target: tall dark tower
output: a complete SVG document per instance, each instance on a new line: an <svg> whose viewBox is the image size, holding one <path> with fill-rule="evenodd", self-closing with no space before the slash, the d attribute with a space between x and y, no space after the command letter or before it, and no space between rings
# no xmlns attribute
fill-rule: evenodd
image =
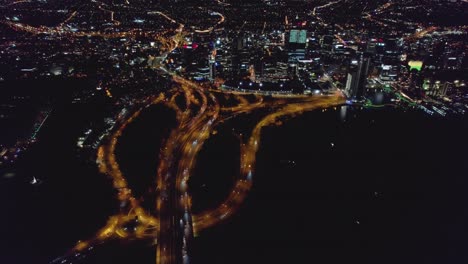
<svg viewBox="0 0 468 264"><path fill-rule="evenodd" d="M367 77L369 73L370 63L370 56L367 54L361 53L357 60L352 60L349 66L348 74L347 79L345 91L348 96L354 98L360 98L363 96L365 87L367 82Z"/></svg>

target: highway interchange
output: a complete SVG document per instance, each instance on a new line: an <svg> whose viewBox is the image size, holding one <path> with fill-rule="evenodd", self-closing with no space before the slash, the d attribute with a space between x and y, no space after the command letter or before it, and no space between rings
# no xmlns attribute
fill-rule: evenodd
<svg viewBox="0 0 468 264"><path fill-rule="evenodd" d="M221 222L236 213L246 198L252 186L257 152L261 144L261 132L264 127L280 125L287 118L291 118L304 112L336 106L344 103L345 99L339 91L330 95L308 96L275 96L270 100L264 100L263 96L256 95L254 101L246 94L239 92L230 92L210 90L179 76L173 75L175 84L173 89L146 99L146 105L134 110L128 117L119 121L120 125L106 143L99 147L97 161L100 171L112 178L114 187L118 192L118 199L122 206L121 213L110 217L108 223L91 240L79 242L71 253L75 254L90 247L110 239L155 239L157 250L157 263L188 263L189 253L189 242L204 230ZM194 215L191 210L192 199L188 187L188 182L196 164L198 155L206 141L218 125L227 119L243 114L247 114L267 108L269 113L256 124L246 141L241 143L241 156L240 173L225 201L215 208L210 209ZM171 131L160 151L159 162L156 178L158 183L154 187L158 194L155 204L157 216L148 215L134 196L116 160L115 151L119 138L130 124L135 121L144 109L157 103L176 111L177 127ZM238 105L230 106L222 106L219 101L220 96L228 96L236 99ZM183 110L176 102L181 96L186 102ZM135 230L129 230L125 227L136 221Z"/></svg>
<svg viewBox="0 0 468 264"><path fill-rule="evenodd" d="M257 152L261 146L263 128L282 125L286 120L306 112L345 104L347 98L339 91L328 94L310 96L238 90L218 90L205 87L169 70L162 64L170 53L183 44L184 35L191 33L208 33L227 20L222 13L211 11L206 13L220 18L205 29L190 29L162 11L148 11L148 15L161 17L169 22L172 27L164 31L150 31L144 32L165 50L159 57L150 57L149 64L156 74L163 74L172 79L172 87L167 91L144 98L143 102L130 108L128 114L120 116L112 133L98 148L96 162L100 172L111 179L120 205L120 212L109 217L106 224L92 237L79 242L64 256L51 263L71 263L74 257L79 256L101 244L113 240L132 240L139 239L152 241L155 246L156 264L190 263L191 243L196 236L203 235L203 231L221 223L238 212L253 186L254 182ZM189 182L197 163L197 159L205 143L215 132L217 127L227 120L243 115L255 115L262 115L257 122L244 137L240 137L240 172L225 199L216 208L210 208L198 213L192 212L192 198L189 187ZM156 105L166 107L174 111L176 118L176 125L164 139L159 154L155 185L151 187L157 195L152 213L143 207L140 200L134 193L119 165L116 152L121 136L125 134L128 127L139 118L146 109ZM138 28L121 31L86 30L73 30L66 25L76 18L79 11L71 12L63 22L54 27L34 26L10 20L0 22L17 31L61 37L73 38L97 36L105 38L135 38L142 32ZM95 9L105 13L112 25L119 26L121 23L109 5L99 1L92 1L92 5ZM325 23L320 10L343 2L338 0L314 8L310 14L320 23ZM393 2L388 2L377 9L367 13L365 19L384 25L375 15L390 7ZM413 41L433 32L437 27L428 27L405 38L406 41ZM330 69L322 76L321 81L330 81L334 69ZM227 98L237 103L226 105L221 98ZM6 5L9 7L30 1L16 1ZM344 44L348 44L340 36L335 35ZM218 5L228 5L219 0Z"/></svg>
<svg viewBox="0 0 468 264"><path fill-rule="evenodd" d="M204 230L221 222L236 213L246 198L252 186L256 160L256 154L261 144L261 132L264 127L281 125L287 118L292 118L304 112L333 107L345 103L345 98L340 91L331 94L311 96L297 95L269 95L267 101L263 95L232 91L215 90L204 87L167 70L162 64L154 68L170 75L174 83L172 89L145 99L145 103L117 122L119 124L106 142L98 148L97 163L101 172L112 178L113 186L118 192L118 199L121 205L121 213L110 217L106 225L92 238L86 241L80 241L69 253L73 255L111 239L153 239L156 245L156 263L189 263L190 241ZM194 215L191 210L192 202L188 182L196 165L198 155L204 144L222 122L242 114L248 114L260 110L267 110L267 114L253 127L248 139L241 143L240 172L232 189L224 201L217 207ZM162 105L171 109L176 113L177 125L164 140L165 144L160 150L155 189L158 195L155 204L157 215L149 215L134 196L116 159L115 150L120 137L128 126L137 119L144 110L153 105ZM184 31L180 30L171 40L167 40L170 52L177 47L179 36ZM237 101L236 105L224 106L218 98L229 97ZM181 98L185 103L183 109L177 102ZM131 223L135 224L134 230L130 230L126 227Z"/></svg>
<svg viewBox="0 0 468 264"><path fill-rule="evenodd" d="M91 238L78 242L65 256L55 259L52 263L71 263L74 258L107 241L119 239L127 240L136 239L144 239L152 241L156 246L156 264L190 263L190 242L205 230L227 219L238 211L252 187L256 161L256 154L261 144L262 128L270 126L279 126L288 118L292 118L304 112L333 107L345 103L345 98L340 91L331 94L310 96L286 94L253 94L252 92L217 90L205 87L168 70L162 63L169 53L181 45L184 34L188 33L183 24L179 23L168 15L158 11L153 14L161 16L178 26L170 37L158 33L154 34L155 41L161 41L164 51L151 66L155 72L168 75L173 81L172 88L164 92L145 98L143 103L130 109L128 114L120 116L112 133L98 148L96 162L100 172L111 178L120 204L120 212L109 217L107 223ZM250 114L256 112L266 113L252 129L246 140L241 139L240 170L232 189L220 206L195 214L191 212L192 200L188 184L197 162L197 156L218 125L236 116ZM161 105L173 110L176 114L177 125L163 141L159 156L154 189L158 195L154 204L156 214L148 213L134 194L116 158L116 150L120 137L126 132L126 128L137 119L145 109L154 105ZM4 23L17 30L36 34L45 33L52 35L66 35L70 37L91 36L101 36L106 38L123 37L132 37L135 31L105 33L97 31L71 32L63 26L77 14L72 13L65 22L54 28L36 27L8 21ZM210 32L219 24L225 22L225 17L216 11L215 15L220 17L216 24L206 29L199 29L194 32ZM100 3L97 7L110 14L112 23L120 24L114 17L114 12L106 9L104 4ZM219 99L225 97L235 101L236 105L223 105ZM181 100L185 103L181 106L177 102Z"/></svg>

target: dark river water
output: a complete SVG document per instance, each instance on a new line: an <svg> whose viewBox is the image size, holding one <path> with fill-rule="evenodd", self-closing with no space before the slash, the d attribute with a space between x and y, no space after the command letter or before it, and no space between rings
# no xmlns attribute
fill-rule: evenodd
<svg viewBox="0 0 468 264"><path fill-rule="evenodd" d="M311 112L287 121L280 127L268 127L263 130L253 181L254 185L246 201L236 215L221 224L203 232L193 241L193 263L467 263L468 224L468 162L468 122L462 118L442 118L428 116L415 110L406 111L392 108L362 109L348 107ZM0 177L0 200L2 215L0 219L0 264L46 263L66 252L79 240L91 237L118 208L111 182L98 172L94 164L87 161L75 151L76 140L94 109L73 106L61 111L54 111L40 134L39 142L13 171L14 177ZM235 134L248 132L261 115L247 115L227 122L217 127L218 133L207 141L200 155L190 186L194 212L215 207L226 197L239 170L239 141ZM117 149L118 159L135 192L145 196L144 205L150 211L155 201L150 189L154 182L161 139L166 136L173 123L172 112L153 106L130 126ZM154 263L155 248L148 242L127 242L101 246L80 263ZM37 187L27 184L33 175L44 182Z"/></svg>

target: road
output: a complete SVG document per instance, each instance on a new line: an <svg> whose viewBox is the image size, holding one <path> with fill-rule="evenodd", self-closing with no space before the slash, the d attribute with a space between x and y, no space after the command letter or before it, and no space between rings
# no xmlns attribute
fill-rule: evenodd
<svg viewBox="0 0 468 264"><path fill-rule="evenodd" d="M252 94L240 92L215 90L203 87L166 69L163 64L157 64L154 70L169 74L174 83L171 90L145 98L141 103L129 110L129 114L118 119L114 131L97 150L97 164L101 173L106 175L112 179L113 186L118 192L117 198L120 204L120 213L109 217L107 224L97 232L95 236L85 241L78 241L75 247L62 258L55 259L53 263L59 263L64 260L71 260L75 256L109 240L118 239L145 239L154 241L156 245L156 264L190 263L190 245L196 235L201 235L203 231L227 219L238 211L252 187L256 161L256 155L261 145L262 131L264 127L281 125L285 121L305 112L345 104L345 97L339 92L329 95L306 96L300 95L276 95L265 101L263 95L257 94L252 98ZM240 114L248 114L267 109L268 113L253 127L247 141L241 145L241 157L240 171L233 188L223 203L216 208L196 214L192 213L192 200L188 184L196 164L198 155L206 141L212 134L217 125L230 118L234 118ZM153 188L157 194L154 209L157 213L153 216L140 205L139 197L135 197L117 161L115 151L120 138L131 123L138 119L141 113L151 105L161 105L172 109L176 114L177 125L164 140L164 145L160 150L156 184ZM181 44L181 39L185 33L183 24L179 24L172 37L163 40L165 49L161 57L164 58ZM228 96L234 98L238 105L224 106L217 100L221 96ZM164 13L157 13L176 23L177 22ZM176 104L180 100L184 101L183 106ZM129 224L135 227L129 229Z"/></svg>
<svg viewBox="0 0 468 264"><path fill-rule="evenodd" d="M125 119L119 121L119 126L106 143L99 147L97 161L100 171L112 178L114 187L118 192L118 198L121 205L121 212L109 218L107 225L98 232L95 237L87 241L80 241L70 253L74 254L111 239L157 239L157 263L189 263L190 242L195 235L200 235L202 231L215 225L230 217L238 211L252 187L256 160L256 154L260 146L263 127L280 125L287 119L308 111L336 106L344 103L346 99L338 92L331 95L304 97L306 96L277 96L265 103L262 96L257 95L255 102L249 102L244 93L231 93L209 90L178 76L172 76L176 84L172 90L146 99L144 104ZM193 215L191 209L192 200L188 186L188 182L195 166L199 152L218 124L229 118L256 111L269 108L269 114L263 117L254 127L247 141L241 146L241 155L240 174L225 201L216 208ZM116 159L115 150L119 139L129 124L136 120L145 107L156 104L162 104L176 111L177 127L172 130L161 149L155 189L158 195L154 210L158 212L157 216L152 216L143 209L129 187ZM238 106L222 106L218 101L216 96L227 95L237 98ZM180 109L175 99L180 97L186 99L186 107ZM135 223L135 230L126 230L129 223Z"/></svg>

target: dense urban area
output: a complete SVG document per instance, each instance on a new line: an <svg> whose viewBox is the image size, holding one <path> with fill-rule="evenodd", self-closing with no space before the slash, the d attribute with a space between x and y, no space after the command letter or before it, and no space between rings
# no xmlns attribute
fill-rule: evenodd
<svg viewBox="0 0 468 264"><path fill-rule="evenodd" d="M304 241L302 235L263 238L276 245L260 247L277 258L255 258L256 253L240 253L245 248L232 246L233 259L220 253L210 258L200 239L225 244L219 230L240 230L251 221L273 222L259 213L240 221L240 215L249 216L248 205L270 197L258 198L263 182L304 173L313 177L332 176L330 166L347 167L337 174L353 177L365 170L375 176L385 166L393 167L411 161L393 174L405 176L397 186L420 181L410 175L456 177L457 188L468 187L465 179L467 154L468 66L468 2L464 0L75 0L0 0L0 175L5 209L0 256L1 263L275 263L385 263L381 259L386 253L364 253L373 241L339 244L349 238L329 238L314 242L326 248L353 248L338 256L321 256L313 260L305 257L323 250L318 246L294 246L305 253L279 252L291 241ZM388 259L388 263L465 263L468 259L466 252L467 236L456 237L457 246L449 246L451 254L428 258L403 250ZM387 187L387 180L381 179L382 188L364 188L372 201L415 200L419 193L430 196L430 187L401 198L402 189ZM367 166L379 157L364 151L377 147L379 140L387 140L385 165ZM364 226L371 213L361 213L361 217L350 215L349 226ZM267 233L294 227L288 220L276 220ZM280 176L262 177L269 166L289 168ZM305 149L292 158L285 153L295 152L286 146L289 139ZM333 187L326 185L319 192L300 188L309 198L310 193L334 193ZM402 235L384 246L390 253L406 236ZM13 197L25 197L24 192L38 202L15 202ZM21 230L23 225L45 230L35 234ZM439 200L442 208L455 208L451 200ZM433 171L408 166L425 166L421 162L437 166ZM309 202L305 209L315 218L316 207ZM282 182L277 188L293 188L285 193L294 193L295 187ZM127 250L135 257L114 257ZM369 132L381 122L383 132ZM139 257L137 246L149 250ZM80 218L86 218L86 227L79 228ZM457 198L466 215L466 203ZM311 222L304 229L320 228ZM274 129L289 131L276 136ZM314 168L322 162L328 168ZM62 241L49 246L49 240ZM301 185L301 179L295 179L295 185ZM366 239L374 231L366 230ZM386 223L374 229L385 229ZM15 236L19 242L8 242ZM29 253L25 248L38 248Z"/></svg>

